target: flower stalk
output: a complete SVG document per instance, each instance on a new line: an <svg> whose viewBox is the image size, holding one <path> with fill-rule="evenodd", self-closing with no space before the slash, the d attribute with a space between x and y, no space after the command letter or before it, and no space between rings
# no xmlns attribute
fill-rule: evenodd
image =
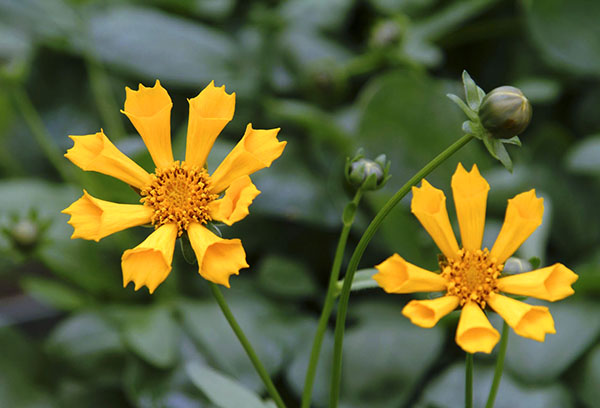
<svg viewBox="0 0 600 408"><path fill-rule="evenodd" d="M471 134L466 134L451 145L432 160L418 172L403 186L388 201L376 215L365 231L354 251L347 267L339 302L336 320L332 371L330 395L330 408L338 407L341 379L342 355L343 339L348 305L352 282L355 272L367 246L382 223L385 218L391 211L410 190L415 185L456 152L475 137Z"/></svg>
<svg viewBox="0 0 600 408"><path fill-rule="evenodd" d="M509 333L509 327L505 320L503 326L501 337L500 344L494 375L487 402L485 408L493 408L500 383L503 371L503 366L507 348Z"/></svg>
<svg viewBox="0 0 600 408"><path fill-rule="evenodd" d="M473 354L466 352L465 373L465 408L473 408Z"/></svg>

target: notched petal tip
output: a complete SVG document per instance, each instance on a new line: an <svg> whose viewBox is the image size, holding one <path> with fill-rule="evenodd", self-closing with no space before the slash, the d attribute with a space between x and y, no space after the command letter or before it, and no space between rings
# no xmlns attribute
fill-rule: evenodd
<svg viewBox="0 0 600 408"><path fill-rule="evenodd" d="M128 116L132 115L138 117L148 117L153 116L165 109L171 109L172 105L171 99L167 91L161 85L159 80L156 80L155 85L151 87L146 87L140 83L138 90L133 90L126 86L126 98L123 110L121 112Z"/></svg>
<svg viewBox="0 0 600 408"><path fill-rule="evenodd" d="M578 280L578 275L564 265L557 262L557 264L537 270L504 277L498 280L498 287L500 291L518 295L529 296L554 302L565 298L575 293L571 285Z"/></svg>
<svg viewBox="0 0 600 408"><path fill-rule="evenodd" d="M478 305L472 302L468 302L463 308L460 318L455 339L458 345L465 351L470 353L481 352L489 354L493 349L500 339L500 335L496 329L491 325L485 314Z"/></svg>
<svg viewBox="0 0 600 408"><path fill-rule="evenodd" d="M459 163L451 181L452 188L455 195L459 194L465 198L467 198L481 194L485 194L489 191L490 187L486 180L481 175L476 164L473 164L471 171L467 172L464 168L461 163Z"/></svg>
<svg viewBox="0 0 600 408"><path fill-rule="evenodd" d="M379 271L372 278L388 293L399 293L397 294L420 292L432 292L445 290L447 286L447 281L438 274L423 269L407 262L398 254L394 254L383 262L374 267Z"/></svg>
<svg viewBox="0 0 600 408"><path fill-rule="evenodd" d="M518 335L538 341L543 342L546 334L556 334L553 319L547 307L541 306L530 305L508 297L497 294L492 294L488 300L489 305L513 328Z"/></svg>
<svg viewBox="0 0 600 408"><path fill-rule="evenodd" d="M442 190L440 190L434 187L423 178L421 187L412 186L413 197L411 204L411 211L414 213L424 213L430 215L435 215L445 209L445 204L446 198Z"/></svg>
<svg viewBox="0 0 600 408"><path fill-rule="evenodd" d="M403 315L410 319L413 324L425 328L430 328L435 326L439 320L455 309L459 304L459 299L454 296L443 296L443 297L431 300L412 300L402 310Z"/></svg>
<svg viewBox="0 0 600 408"><path fill-rule="evenodd" d="M214 220L222 222L230 226L246 217L249 213L249 207L260 192L251 181L249 176L243 176L232 183L225 193L224 197L209 204L209 213Z"/></svg>

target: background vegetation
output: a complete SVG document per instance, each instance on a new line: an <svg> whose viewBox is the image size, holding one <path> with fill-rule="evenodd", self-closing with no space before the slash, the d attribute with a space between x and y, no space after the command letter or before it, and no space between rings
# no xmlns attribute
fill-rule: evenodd
<svg viewBox="0 0 600 408"><path fill-rule="evenodd" d="M102 127L117 146L151 171L151 161L138 135L119 110L125 99L124 87L160 80L173 97L173 139L177 157L183 157L188 108L186 103L212 80L237 94L236 115L217 142L209 163L213 167L241 136L248 121L260 128L280 127L288 148L271 169L258 174L254 181L261 191L245 221L223 230L226 236L242 238L251 267L235 278L225 296L291 408L296 407L340 225L340 212L350 195L342 176L344 159L362 145L372 157L385 152L392 161L392 178L385 190L366 196L350 241L353 247L370 218L403 182L461 134L462 113L444 94L451 92L461 95L460 74L465 68L485 91L504 84L520 86L533 103L534 115L529 129L522 136L523 148L509 148L516 166L512 175L490 158L480 142L472 142L428 178L433 184L450 194L450 177L459 160L467 167L476 162L491 185L485 240L489 246L499 229L508 197L534 187L545 199L544 224L518 253L522 258L540 257L543 266L560 260L580 274L575 296L550 306L558 332L541 344L512 335L496 407L596 407L600 396L600 117L600 2L581 0L510 1L492 0L292 0L284 1L190 0L115 1L73 0L0 0L0 221L3 231L0 241L0 407L198 407L265 406L247 396L239 403L238 383L264 396L263 386L195 269L176 251L172 273L153 296L121 287L120 256L148 234L143 228L121 232L98 243L69 239L72 230L61 211L79 196L83 187L96 197L132 204L138 199L128 186L100 174L85 174L61 156L72 143L66 135L95 133ZM428 331L412 325L399 311L410 298L373 289L352 294L345 344L342 395L344 407L456 407L463 404L463 354L454 342L456 312ZM435 268L437 249L409 211L407 198L388 218L360 264L367 269L396 251L415 264ZM490 384L493 356L476 355L475 405L482 406ZM327 401L331 338L328 334L316 383L314 407L324 407Z"/></svg>

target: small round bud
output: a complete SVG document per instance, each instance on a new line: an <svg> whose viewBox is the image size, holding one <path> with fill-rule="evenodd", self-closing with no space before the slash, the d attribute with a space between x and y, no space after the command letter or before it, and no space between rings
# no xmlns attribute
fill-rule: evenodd
<svg viewBox="0 0 600 408"><path fill-rule="evenodd" d="M369 176L374 175L377 182L380 182L383 178L383 170L379 164L374 161L367 159L363 158L351 164L350 177L352 181L358 184L362 184Z"/></svg>
<svg viewBox="0 0 600 408"><path fill-rule="evenodd" d="M374 160L367 159L362 155L362 151L360 151L353 159L348 161L346 167L346 177L349 183L358 188L365 190L375 190L383 187L389 178L389 172L390 162L387 160L385 155L380 155Z"/></svg>
<svg viewBox="0 0 600 408"><path fill-rule="evenodd" d="M478 115L482 125L487 130L496 138L510 138L523 132L529 124L532 114L532 108L530 103L520 89L510 86L503 86L494 89L484 97L480 106Z"/></svg>

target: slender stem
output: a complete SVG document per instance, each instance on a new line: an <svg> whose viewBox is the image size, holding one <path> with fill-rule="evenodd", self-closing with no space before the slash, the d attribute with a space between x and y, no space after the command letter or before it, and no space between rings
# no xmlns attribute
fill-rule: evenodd
<svg viewBox="0 0 600 408"><path fill-rule="evenodd" d="M471 135L464 135L426 165L402 187L393 196L376 215L367 228L354 251L347 267L338 308L336 321L333 362L330 397L330 408L336 408L339 400L339 391L341 382L342 352L343 340L347 310L352 282L355 273L361 258L369 243L385 218L404 196L409 192L411 188L453 154L469 142L474 137Z"/></svg>
<svg viewBox="0 0 600 408"><path fill-rule="evenodd" d="M65 167L66 162L63 158L60 150L53 141L51 136L46 129L40 116L22 85L16 84L11 87L14 100L32 134L49 161L60 175L63 180L71 180L72 178L70 174Z"/></svg>
<svg viewBox="0 0 600 408"><path fill-rule="evenodd" d="M485 408L493 408L495 400L500 383L502 375L505 356L507 348L509 333L509 328L508 324L504 321L502 332L499 351L492 384L488 398Z"/></svg>
<svg viewBox="0 0 600 408"><path fill-rule="evenodd" d="M328 323L335 300L335 291L337 282L339 275L348 237L354 220L354 213L350 218L344 220L334 258L324 304L313 342L303 390L301 408L310 408L311 397L321 348L324 336L326 332ZM360 188L356 193L353 199L346 208L357 208L362 195L362 191Z"/></svg>
<svg viewBox="0 0 600 408"><path fill-rule="evenodd" d="M473 354L466 352L465 373L465 408L473 408Z"/></svg>
<svg viewBox="0 0 600 408"><path fill-rule="evenodd" d="M264 383L268 391L278 408L286 408L284 403L268 374L241 328L230 310L222 293L217 285L209 281L210 290L221 309L230 326L242 345L260 377Z"/></svg>

